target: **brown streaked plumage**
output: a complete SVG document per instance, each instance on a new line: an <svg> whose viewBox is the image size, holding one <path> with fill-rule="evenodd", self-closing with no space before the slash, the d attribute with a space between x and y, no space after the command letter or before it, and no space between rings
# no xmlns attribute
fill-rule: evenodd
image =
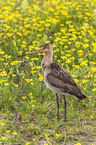
<svg viewBox="0 0 96 145"><path fill-rule="evenodd" d="M49 84L56 88L60 90L60 94L67 94L75 96L81 100L84 100L82 99L86 98L82 93L80 89L75 82L69 73L64 69L57 63L56 62L52 62L49 67L48 69L50 69L50 71L47 75L46 80L47 80Z"/></svg>
<svg viewBox="0 0 96 145"><path fill-rule="evenodd" d="M47 43L43 45L39 50L26 54L27 55L31 54L36 53L42 52L45 53L45 54L42 61L41 66L42 70L44 74L44 81L47 87L51 90L56 93L57 103L58 113L58 121L59 119L59 105L58 96L57 94L63 94L64 98L65 108L65 116L64 120L66 120L66 100L65 95L72 95L80 99L81 100L85 99L86 97L82 92L71 76L68 72L57 63L56 62L52 62L53 53L53 49L51 45Z"/></svg>

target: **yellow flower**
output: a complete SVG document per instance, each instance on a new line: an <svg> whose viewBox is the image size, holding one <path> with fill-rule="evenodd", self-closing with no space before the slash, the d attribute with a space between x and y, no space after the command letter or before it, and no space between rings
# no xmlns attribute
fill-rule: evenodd
<svg viewBox="0 0 96 145"><path fill-rule="evenodd" d="M22 33L18 32L16 33L20 36L22 36Z"/></svg>
<svg viewBox="0 0 96 145"><path fill-rule="evenodd" d="M76 143L78 144L73 144L76 145L81 145L81 143Z"/></svg>
<svg viewBox="0 0 96 145"><path fill-rule="evenodd" d="M94 72L96 72L96 67L92 67L90 70Z"/></svg>
<svg viewBox="0 0 96 145"><path fill-rule="evenodd" d="M60 134L56 134L56 137L60 137Z"/></svg>
<svg viewBox="0 0 96 145"><path fill-rule="evenodd" d="M21 55L22 55L22 51L19 51L18 54Z"/></svg>
<svg viewBox="0 0 96 145"><path fill-rule="evenodd" d="M7 137L2 137L2 140L5 140L6 138Z"/></svg>
<svg viewBox="0 0 96 145"><path fill-rule="evenodd" d="M41 69L41 66L37 66L37 69Z"/></svg>
<svg viewBox="0 0 96 145"><path fill-rule="evenodd" d="M29 145L31 143L28 142L24 145Z"/></svg>
<svg viewBox="0 0 96 145"><path fill-rule="evenodd" d="M83 83L87 83L89 81L85 79L82 80Z"/></svg>
<svg viewBox="0 0 96 145"><path fill-rule="evenodd" d="M93 119L93 115L90 115L91 119Z"/></svg>
<svg viewBox="0 0 96 145"><path fill-rule="evenodd" d="M12 74L12 77L16 77L16 74Z"/></svg>
<svg viewBox="0 0 96 145"><path fill-rule="evenodd" d="M8 63L4 63L6 67L8 64Z"/></svg>
<svg viewBox="0 0 96 145"><path fill-rule="evenodd" d="M22 46L23 48L27 46L25 44L21 44L21 48Z"/></svg>
<svg viewBox="0 0 96 145"><path fill-rule="evenodd" d="M33 81L32 83L31 81L31 85L34 85Z"/></svg>
<svg viewBox="0 0 96 145"><path fill-rule="evenodd" d="M0 58L1 61L4 61L4 58Z"/></svg>
<svg viewBox="0 0 96 145"><path fill-rule="evenodd" d="M88 96L89 99L93 97L92 96Z"/></svg>
<svg viewBox="0 0 96 145"><path fill-rule="evenodd" d="M45 26L45 27L49 27L51 24L50 23L46 23Z"/></svg>
<svg viewBox="0 0 96 145"><path fill-rule="evenodd" d="M61 57L63 60L68 58L65 56L61 56Z"/></svg>
<svg viewBox="0 0 96 145"><path fill-rule="evenodd" d="M31 71L32 74L36 73L34 72L36 71Z"/></svg>
<svg viewBox="0 0 96 145"><path fill-rule="evenodd" d="M45 134L45 137L47 137L47 134Z"/></svg>
<svg viewBox="0 0 96 145"><path fill-rule="evenodd" d="M12 97L10 97L9 100L12 100Z"/></svg>
<svg viewBox="0 0 96 145"><path fill-rule="evenodd" d="M85 48L89 47L89 45L87 44L83 44L84 49Z"/></svg>
<svg viewBox="0 0 96 145"><path fill-rule="evenodd" d="M23 20L25 21L29 21L29 17L27 17Z"/></svg>
<svg viewBox="0 0 96 145"><path fill-rule="evenodd" d="M69 63L67 64L71 63L71 60L70 59L67 59L66 63Z"/></svg>
<svg viewBox="0 0 96 145"><path fill-rule="evenodd" d="M15 61L14 61L11 63L9 64L14 65L18 64L18 62L17 60Z"/></svg>
<svg viewBox="0 0 96 145"><path fill-rule="evenodd" d="M77 84L79 80L78 79L74 79Z"/></svg>
<svg viewBox="0 0 96 145"><path fill-rule="evenodd" d="M96 88L92 89L93 93L94 92L96 91Z"/></svg>
<svg viewBox="0 0 96 145"><path fill-rule="evenodd" d="M88 42L90 40L86 39L85 38L84 42Z"/></svg>
<svg viewBox="0 0 96 145"><path fill-rule="evenodd" d="M39 21L39 23L44 24L45 24L45 21Z"/></svg>
<svg viewBox="0 0 96 145"><path fill-rule="evenodd" d="M33 46L31 44L29 47L29 51L32 51L33 50Z"/></svg>
<svg viewBox="0 0 96 145"><path fill-rule="evenodd" d="M10 133L10 130L7 130L8 133Z"/></svg>
<svg viewBox="0 0 96 145"><path fill-rule="evenodd" d="M12 33L6 33L7 36L10 37L14 34Z"/></svg>
<svg viewBox="0 0 96 145"><path fill-rule="evenodd" d="M49 140L51 139L46 137L47 140Z"/></svg>
<svg viewBox="0 0 96 145"><path fill-rule="evenodd" d="M32 107L35 107L35 105L32 105Z"/></svg>
<svg viewBox="0 0 96 145"><path fill-rule="evenodd" d="M32 81L29 79L25 79L27 83L28 83Z"/></svg>
<svg viewBox="0 0 96 145"><path fill-rule="evenodd" d="M86 66L87 68L88 65L86 61L82 61L80 65L81 66Z"/></svg>
<svg viewBox="0 0 96 145"><path fill-rule="evenodd" d="M31 91L29 95L32 96L32 92Z"/></svg>
<svg viewBox="0 0 96 145"><path fill-rule="evenodd" d="M0 74L0 76L7 76L7 73L4 71L3 70Z"/></svg>
<svg viewBox="0 0 96 145"><path fill-rule="evenodd" d="M5 52L0 50L0 54L5 54L3 53Z"/></svg>
<svg viewBox="0 0 96 145"><path fill-rule="evenodd" d="M1 121L1 126L5 126L6 124L2 122Z"/></svg>
<svg viewBox="0 0 96 145"><path fill-rule="evenodd" d="M36 141L36 139L34 138L31 140Z"/></svg>
<svg viewBox="0 0 96 145"><path fill-rule="evenodd" d="M43 81L43 77L39 77L39 81Z"/></svg>
<svg viewBox="0 0 96 145"><path fill-rule="evenodd" d="M39 77L39 81L43 81L43 75L39 74L38 73Z"/></svg>
<svg viewBox="0 0 96 145"><path fill-rule="evenodd" d="M27 96L24 97L23 95L22 98L23 99L27 98L25 97Z"/></svg>
<svg viewBox="0 0 96 145"><path fill-rule="evenodd" d="M8 83L4 83L4 86L8 86L10 84Z"/></svg>
<svg viewBox="0 0 96 145"><path fill-rule="evenodd" d="M17 132L13 132L13 135L17 135Z"/></svg>
<svg viewBox="0 0 96 145"><path fill-rule="evenodd" d="M14 86L17 87L18 87L18 84L13 83Z"/></svg>
<svg viewBox="0 0 96 145"><path fill-rule="evenodd" d="M27 59L29 59L29 57L27 56L24 57Z"/></svg>
<svg viewBox="0 0 96 145"><path fill-rule="evenodd" d="M45 43L51 43L49 41L45 41Z"/></svg>

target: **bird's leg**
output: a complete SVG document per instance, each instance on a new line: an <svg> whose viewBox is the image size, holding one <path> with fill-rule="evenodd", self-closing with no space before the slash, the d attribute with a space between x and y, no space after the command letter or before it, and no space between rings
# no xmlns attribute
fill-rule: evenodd
<svg viewBox="0 0 96 145"><path fill-rule="evenodd" d="M63 95L64 99L64 110L65 112L64 117L64 121L66 121L66 99L65 95Z"/></svg>
<svg viewBox="0 0 96 145"><path fill-rule="evenodd" d="M59 102L57 93L56 93L57 105L57 119L59 122Z"/></svg>

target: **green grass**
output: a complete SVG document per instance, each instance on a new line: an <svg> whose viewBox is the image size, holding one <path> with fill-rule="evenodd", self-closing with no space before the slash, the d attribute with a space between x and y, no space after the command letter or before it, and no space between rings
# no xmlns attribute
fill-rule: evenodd
<svg viewBox="0 0 96 145"><path fill-rule="evenodd" d="M41 1L35 1L26 0L22 1L18 0L12 0L8 1L4 0L0 2L0 144L5 145L18 145L29 145L27 144L34 145L56 145L54 144L63 145L92 145L96 144L96 102L96 82L95 84L96 76L96 15L96 1L94 0L87 1L87 0L78 1L72 0L73 1L61 0L53 1L49 0ZM64 122L64 101L62 96L59 96L60 110L60 122L57 121L57 114L56 95L47 88L46 87L43 81L43 74L40 67L43 56L43 54L35 54L31 56L24 57L24 59L19 58L16 56L23 53L21 52L27 52L36 50L40 48L43 44L48 42L49 40L46 34L51 32L49 31L54 31L54 35L52 39L53 43L52 44L54 52L53 61L58 62L63 67L71 74L75 81L79 86L87 97L83 102L71 96L66 96L67 104L67 120L68 121Z"/></svg>

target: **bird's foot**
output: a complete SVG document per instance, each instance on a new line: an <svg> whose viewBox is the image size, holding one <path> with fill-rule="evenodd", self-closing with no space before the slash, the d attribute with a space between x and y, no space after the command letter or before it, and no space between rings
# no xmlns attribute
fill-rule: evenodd
<svg viewBox="0 0 96 145"><path fill-rule="evenodd" d="M64 122L66 122L66 118L65 117Z"/></svg>

